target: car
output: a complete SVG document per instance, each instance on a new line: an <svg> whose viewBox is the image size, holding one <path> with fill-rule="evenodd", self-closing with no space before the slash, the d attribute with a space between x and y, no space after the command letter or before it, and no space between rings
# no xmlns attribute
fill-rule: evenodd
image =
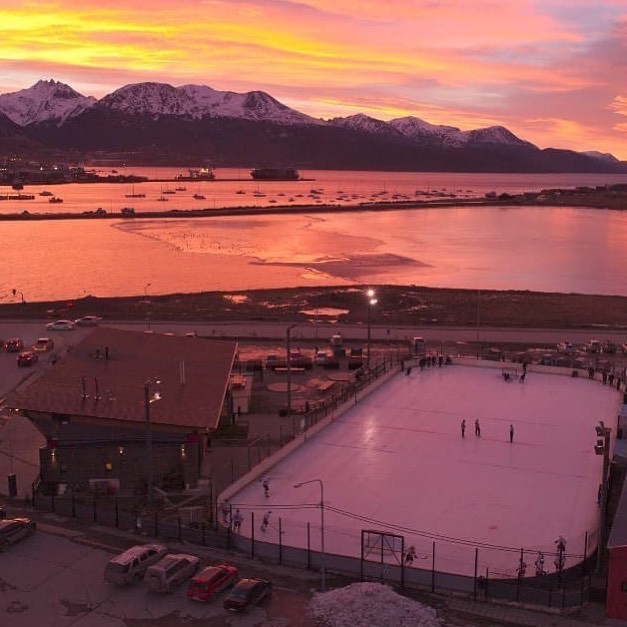
<svg viewBox="0 0 627 627"><path fill-rule="evenodd" d="M199 566L200 560L197 556L186 554L168 554L158 562L147 569L144 576L144 580L150 590L157 592L171 592L174 588L190 578L195 574Z"/></svg>
<svg viewBox="0 0 627 627"><path fill-rule="evenodd" d="M235 585L239 578L237 567L222 563L220 564L208 566L192 578L188 586L187 593L187 597L191 599L205 602L210 600L215 595Z"/></svg>
<svg viewBox="0 0 627 627"><path fill-rule="evenodd" d="M74 321L61 319L62 320L57 320L53 322L46 324L46 329L51 330L72 330L76 327Z"/></svg>
<svg viewBox="0 0 627 627"><path fill-rule="evenodd" d="M97 326L102 318L98 316L92 315L87 315L79 318L74 321L75 325L80 326L89 327L93 326Z"/></svg>
<svg viewBox="0 0 627 627"><path fill-rule="evenodd" d="M570 355L573 354L575 350L574 345L570 342L564 341L560 341L562 342L558 342L556 346L558 351L562 353Z"/></svg>
<svg viewBox="0 0 627 627"><path fill-rule="evenodd" d="M272 593L272 583L270 580L245 578L238 581L231 591L225 599L223 605L225 609L234 612L244 611L251 606L259 604Z"/></svg>
<svg viewBox="0 0 627 627"><path fill-rule="evenodd" d="M33 366L38 360L38 354L33 351L23 351L18 355L17 359L17 363L18 367L24 367Z"/></svg>
<svg viewBox="0 0 627 627"><path fill-rule="evenodd" d="M45 337L40 337L36 342L31 349L37 352L48 352L54 348L54 342L51 338Z"/></svg>
<svg viewBox="0 0 627 627"><path fill-rule="evenodd" d="M318 351L317 351L313 359L313 362L318 365L324 365L330 357L330 354L326 351L320 350Z"/></svg>
<svg viewBox="0 0 627 627"><path fill-rule="evenodd" d="M22 339L18 338L11 338L6 341L5 346L7 353L13 353L20 352L24 347Z"/></svg>
<svg viewBox="0 0 627 627"><path fill-rule="evenodd" d="M8 546L24 538L32 535L36 529L36 522L24 516L19 518L5 518L0 521L0 551L6 550Z"/></svg>
<svg viewBox="0 0 627 627"><path fill-rule="evenodd" d="M110 560L105 568L104 577L106 581L119 585L125 585L140 580L144 575L148 568L162 559L167 554L167 548L165 545L153 543L142 545L136 545L115 556Z"/></svg>

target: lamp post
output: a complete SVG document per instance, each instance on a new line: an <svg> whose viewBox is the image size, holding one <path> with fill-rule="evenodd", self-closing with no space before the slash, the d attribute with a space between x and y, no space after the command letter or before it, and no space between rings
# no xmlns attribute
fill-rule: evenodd
<svg viewBox="0 0 627 627"><path fill-rule="evenodd" d="M149 317L149 306L150 302L148 298L148 289L151 285L151 282L147 282L145 286L144 291L145 297L144 301L146 306L146 316L148 323L148 330L150 330L151 326L150 320Z"/></svg>
<svg viewBox="0 0 627 627"><path fill-rule="evenodd" d="M594 450L597 455L603 455L603 464L601 484L600 503L600 513L598 539L597 560L597 571L599 571L601 566L604 537L607 502L607 477L609 469L610 441L611 429L605 426L603 421L599 421L599 425L595 428L597 437L597 442L594 447Z"/></svg>
<svg viewBox="0 0 627 627"><path fill-rule="evenodd" d="M480 355L479 335L480 325L480 312L481 292L482 291L478 290L477 297L477 304L476 327L476 343L477 359L479 359Z"/></svg>
<svg viewBox="0 0 627 627"><path fill-rule="evenodd" d="M152 501L153 488L153 473L152 450L151 410L151 403L160 400L161 397L159 391L151 395L150 387L151 383L147 380L144 384L144 399L145 421L146 455L146 470L147 492L147 498L149 505Z"/></svg>
<svg viewBox="0 0 627 627"><path fill-rule="evenodd" d="M372 306L377 304L377 300L375 297L375 291L371 288L369 288L366 293L367 299L368 308L367 313L367 362L368 366L370 365L371 349L371 314Z"/></svg>
<svg viewBox="0 0 627 627"><path fill-rule="evenodd" d="M320 525L321 559L321 590L324 591L326 586L325 573L325 553L324 530L324 489L322 479L313 479L307 481L301 482L294 485L294 488L300 488L301 486L313 483L318 483L320 488L320 514L321 518Z"/></svg>
<svg viewBox="0 0 627 627"><path fill-rule="evenodd" d="M297 326L297 324L292 324L286 328L286 347L287 387L287 412L292 421L292 434L295 438L296 433L295 420L292 414L291 380L291 330Z"/></svg>

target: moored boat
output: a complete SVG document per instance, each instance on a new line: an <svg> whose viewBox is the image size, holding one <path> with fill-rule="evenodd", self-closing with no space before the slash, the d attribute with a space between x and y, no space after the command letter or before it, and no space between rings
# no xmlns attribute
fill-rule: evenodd
<svg viewBox="0 0 627 627"><path fill-rule="evenodd" d="M300 180L300 173L294 168L289 167L287 168L256 168L251 171L251 177L255 180Z"/></svg>

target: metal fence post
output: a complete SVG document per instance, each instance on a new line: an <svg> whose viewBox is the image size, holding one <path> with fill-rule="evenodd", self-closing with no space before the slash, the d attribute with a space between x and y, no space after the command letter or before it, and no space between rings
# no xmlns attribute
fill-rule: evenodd
<svg viewBox="0 0 627 627"><path fill-rule="evenodd" d="M117 496L114 501L115 511L115 527L119 529L119 506Z"/></svg>
<svg viewBox="0 0 627 627"><path fill-rule="evenodd" d="M433 541L432 546L432 567L431 572L431 591L435 593L435 541Z"/></svg>
<svg viewBox="0 0 627 627"><path fill-rule="evenodd" d="M97 521L97 497L95 493L94 492L93 499L93 503L92 508L93 506L93 522L96 523Z"/></svg>
<svg viewBox="0 0 627 627"><path fill-rule="evenodd" d="M307 568L311 570L311 552L310 533L310 524L311 523L307 522Z"/></svg>
<svg viewBox="0 0 627 627"><path fill-rule="evenodd" d="M181 541L182 537L182 524L180 514L178 517L177 523L178 521L178 538L179 542Z"/></svg>
<svg viewBox="0 0 627 627"><path fill-rule="evenodd" d="M254 558L255 554L255 517L254 512L251 512L251 558Z"/></svg>
<svg viewBox="0 0 627 627"><path fill-rule="evenodd" d="M158 519L158 514L156 510L155 509L154 516L154 537L158 537L159 536Z"/></svg>
<svg viewBox="0 0 627 627"><path fill-rule="evenodd" d="M72 511L72 517L76 518L76 510L75 495L72 491L71 499Z"/></svg>
<svg viewBox="0 0 627 627"><path fill-rule="evenodd" d="M282 565L282 557L283 549L282 536L283 532L282 531L282 519L280 516L278 521L279 535L279 554L278 561L279 565Z"/></svg>

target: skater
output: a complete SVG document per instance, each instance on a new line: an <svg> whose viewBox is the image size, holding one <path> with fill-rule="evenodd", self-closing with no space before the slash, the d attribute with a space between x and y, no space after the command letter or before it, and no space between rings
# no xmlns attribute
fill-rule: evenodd
<svg viewBox="0 0 627 627"><path fill-rule="evenodd" d="M236 512L233 517L233 529L235 533L240 533L241 527L241 525L243 521L243 517L238 508Z"/></svg>
<svg viewBox="0 0 627 627"><path fill-rule="evenodd" d="M481 432L480 428L479 419L476 419L475 422L475 435L479 437L481 436Z"/></svg>
<svg viewBox="0 0 627 627"><path fill-rule="evenodd" d="M413 562L416 557L416 550L414 546L410 546L405 555L405 565L410 566L412 566Z"/></svg>
<svg viewBox="0 0 627 627"><path fill-rule="evenodd" d="M264 479L262 483L262 485L264 492L265 497L268 498L269 496L269 483L268 479Z"/></svg>
<svg viewBox="0 0 627 627"><path fill-rule="evenodd" d="M461 435L463 439L465 437L466 423L465 419L463 419L461 423Z"/></svg>
<svg viewBox="0 0 627 627"><path fill-rule="evenodd" d="M269 510L264 514L262 522L261 529L261 530L265 532L269 524L269 519L271 512L271 510Z"/></svg>
<svg viewBox="0 0 627 627"><path fill-rule="evenodd" d="M406 372L406 376L409 376L411 373L412 368L410 365L408 368L407 366Z"/></svg>
<svg viewBox="0 0 627 627"><path fill-rule="evenodd" d="M544 555L541 550L540 552L539 550L535 563L536 571L536 576L541 576L546 574L544 570L544 563L545 559Z"/></svg>
<svg viewBox="0 0 627 627"><path fill-rule="evenodd" d="M514 433L514 428L512 424L510 424L509 431L509 435L510 443L514 442L513 441Z"/></svg>
<svg viewBox="0 0 627 627"><path fill-rule="evenodd" d="M526 376L526 371L525 369L521 375L520 375L519 379L519 383L522 384L524 383Z"/></svg>

